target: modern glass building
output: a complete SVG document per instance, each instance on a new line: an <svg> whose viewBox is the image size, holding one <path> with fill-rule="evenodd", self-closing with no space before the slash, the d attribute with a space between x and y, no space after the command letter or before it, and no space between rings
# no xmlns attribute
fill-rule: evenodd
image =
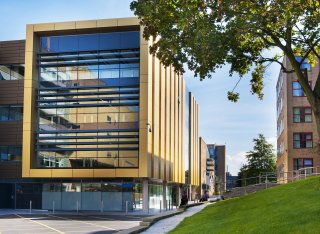
<svg viewBox="0 0 320 234"><path fill-rule="evenodd" d="M189 171L188 185L200 186L199 171L198 106L192 94L188 92L182 76L174 72L173 67L164 67L157 58L147 53L153 40L147 41L143 38L138 18L112 19L27 25L25 45L22 79L24 96L19 105L0 106L12 114L5 118L20 119L22 139L17 149L7 148L14 151L17 156L9 156L16 159L18 167L22 156L22 175L5 180L8 176L1 176L8 192L2 196L13 195L14 208L27 208L31 199L35 208L71 210L124 210L126 206L130 209L170 208L174 205L178 205L182 187L185 183L185 169ZM0 53L1 77L15 77L19 70L14 63L6 62L5 55ZM3 69L11 70L13 75L4 75ZM23 103L23 121L21 116ZM8 163L3 160L0 164ZM24 195L24 199L17 198Z"/></svg>

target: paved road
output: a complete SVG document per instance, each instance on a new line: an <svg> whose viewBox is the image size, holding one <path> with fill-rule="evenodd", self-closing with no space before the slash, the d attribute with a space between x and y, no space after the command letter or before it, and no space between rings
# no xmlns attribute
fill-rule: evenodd
<svg viewBox="0 0 320 234"><path fill-rule="evenodd" d="M149 228L145 231L141 233L145 234L160 234L167 233L173 229L181 222L182 222L185 217L187 217L191 216L196 213L200 211L208 205L212 204L214 203L208 203L188 208L186 211L178 215L173 216L169 218L164 219L159 221L154 224Z"/></svg>
<svg viewBox="0 0 320 234"><path fill-rule="evenodd" d="M140 225L138 224L143 218L139 216L121 215L98 215L80 214L78 215L62 214L9 214L0 216L0 234L32 234L38 234L61 233L59 234L75 233L79 234L84 233L100 234L105 233L113 233Z"/></svg>

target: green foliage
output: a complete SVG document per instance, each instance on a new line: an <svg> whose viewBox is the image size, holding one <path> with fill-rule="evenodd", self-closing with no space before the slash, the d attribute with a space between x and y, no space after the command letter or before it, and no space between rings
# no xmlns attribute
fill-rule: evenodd
<svg viewBox="0 0 320 234"><path fill-rule="evenodd" d="M252 151L247 152L246 157L248 163L247 164L242 166L238 175L239 179L254 177L260 176L261 173L270 172L275 172L276 170L276 157L273 151L273 145L267 142L265 138L262 134L259 134L258 138L253 139L254 145L254 147ZM252 181L254 184L256 181L254 178ZM246 185L248 185L250 180L248 180Z"/></svg>
<svg viewBox="0 0 320 234"><path fill-rule="evenodd" d="M169 233L175 234L176 233L217 233L222 234L239 233L254 234L258 233L297 234L299 233L310 234L318 233L320 229L320 216L319 212L320 208L319 197L320 197L319 182L320 177L313 177L305 180L294 182L289 184L281 185L252 194L243 197L226 200L209 206L195 215L186 218L173 230Z"/></svg>
<svg viewBox="0 0 320 234"><path fill-rule="evenodd" d="M219 68L226 64L230 64L230 75L237 73L241 77L253 69L251 83L251 91L261 99L263 98L263 78L264 68L273 62L280 63L284 72L296 72L299 80L308 97L313 95L307 82L303 81L303 74L300 68L301 63L295 61L295 54L300 54L303 59L308 58L311 64L315 65L320 53L319 43L320 39L320 8L319 1L311 0L283 0L279 1L269 0L230 0L226 1L216 0L207 1L203 0L136 0L131 3L131 8L140 19L144 29L144 35L147 39L152 38L156 39L150 49L166 66L173 65L177 72L184 73L183 64L186 63L189 69L202 79L209 77ZM279 48L289 59L294 68L286 67L281 63L279 55L271 57L263 57L264 52L275 47ZM227 94L230 101L238 101L239 94L232 91Z"/></svg>

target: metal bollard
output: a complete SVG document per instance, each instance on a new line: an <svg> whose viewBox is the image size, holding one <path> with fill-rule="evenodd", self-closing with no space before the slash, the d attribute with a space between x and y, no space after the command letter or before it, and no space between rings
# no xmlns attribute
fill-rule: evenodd
<svg viewBox="0 0 320 234"><path fill-rule="evenodd" d="M169 211L171 208L170 199L169 202Z"/></svg>
<svg viewBox="0 0 320 234"><path fill-rule="evenodd" d="M29 205L30 203L30 208L29 212L31 215L32 211L32 201L30 199Z"/></svg>
<svg viewBox="0 0 320 234"><path fill-rule="evenodd" d="M128 214L128 201L126 201L126 214Z"/></svg>
<svg viewBox="0 0 320 234"><path fill-rule="evenodd" d="M160 200L160 214L162 210L162 200Z"/></svg>
<svg viewBox="0 0 320 234"><path fill-rule="evenodd" d="M103 200L101 200L101 205L100 212L103 213L104 205Z"/></svg>
<svg viewBox="0 0 320 234"><path fill-rule="evenodd" d="M53 206L52 211L54 215L55 209L55 201L53 199Z"/></svg>
<svg viewBox="0 0 320 234"><path fill-rule="evenodd" d="M166 200L166 212L168 209L168 200Z"/></svg>

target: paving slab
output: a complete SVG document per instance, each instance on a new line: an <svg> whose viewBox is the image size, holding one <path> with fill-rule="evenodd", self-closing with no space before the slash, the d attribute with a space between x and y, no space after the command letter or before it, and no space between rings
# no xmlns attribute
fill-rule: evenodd
<svg viewBox="0 0 320 234"><path fill-rule="evenodd" d="M206 203L200 205L191 207L189 208L185 211L181 213L171 217L158 221L152 225L146 230L141 233L146 234L158 234L167 233L172 230L181 222L182 222L185 217L187 217L191 216L205 208L207 206L212 204L214 203Z"/></svg>

